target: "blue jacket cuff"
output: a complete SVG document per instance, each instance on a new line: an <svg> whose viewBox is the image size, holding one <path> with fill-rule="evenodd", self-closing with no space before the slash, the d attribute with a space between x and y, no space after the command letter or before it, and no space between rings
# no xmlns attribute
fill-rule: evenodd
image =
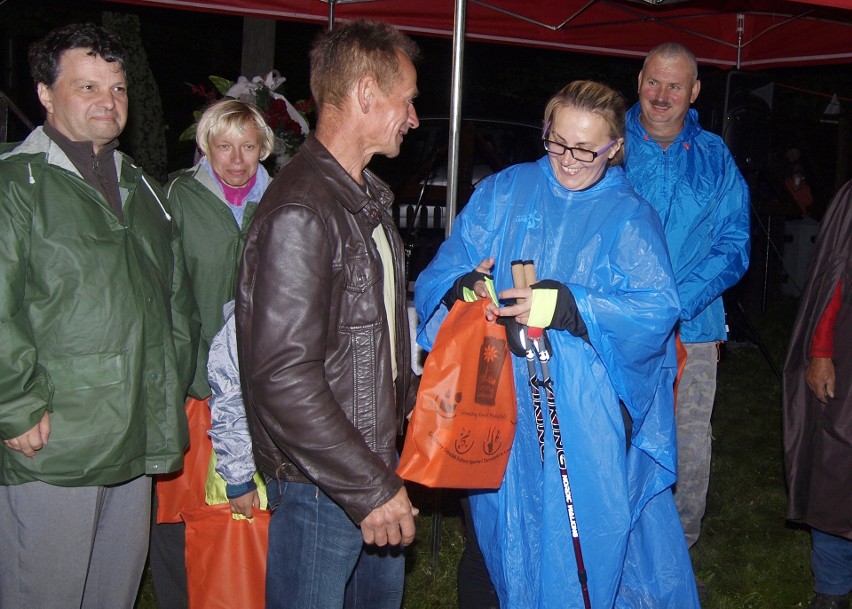
<svg viewBox="0 0 852 609"><path fill-rule="evenodd" d="M257 489L257 485L252 478L248 481L240 484L226 484L226 495L228 499L235 499Z"/></svg>

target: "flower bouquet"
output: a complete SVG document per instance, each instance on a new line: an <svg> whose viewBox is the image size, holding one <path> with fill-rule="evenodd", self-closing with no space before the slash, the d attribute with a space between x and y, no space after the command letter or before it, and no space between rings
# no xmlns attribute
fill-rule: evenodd
<svg viewBox="0 0 852 609"><path fill-rule="evenodd" d="M206 99L208 104L222 97L237 99L256 105L275 135L275 147L273 154L276 158L276 165L282 165L293 156L303 142L310 130L306 116L311 110L311 100L304 100L291 104L282 94L285 78L275 69L263 76L256 76L250 80L244 76L240 76L236 82L217 76L208 77L216 91L207 90L203 85L193 85L192 91ZM180 140L191 140L195 138L197 123L203 111L199 110L194 113L195 122L180 135Z"/></svg>

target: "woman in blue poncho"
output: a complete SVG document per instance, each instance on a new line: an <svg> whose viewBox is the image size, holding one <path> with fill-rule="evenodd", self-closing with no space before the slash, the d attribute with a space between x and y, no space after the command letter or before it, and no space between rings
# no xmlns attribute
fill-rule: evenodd
<svg viewBox="0 0 852 609"><path fill-rule="evenodd" d="M491 274L503 307L489 306L488 320L504 317L532 327L546 328L552 351L549 365L591 606L595 609L622 608L691 609L699 606L690 562L670 488L675 480L676 459L673 394L676 362L672 333L680 308L660 222L654 210L631 190L620 167L624 128L624 100L618 93L599 83L577 80L558 92L545 109L543 138L546 155L537 162L514 166L483 181L457 220L453 232L415 284L415 302L421 322L417 341L428 351L454 299L486 294L483 278ZM476 533L502 608L585 608L552 429L545 413L543 462L525 358L513 356L518 402L518 426L504 480L499 490L471 492L470 502ZM532 260L539 281L530 287L513 288L511 261Z"/></svg>

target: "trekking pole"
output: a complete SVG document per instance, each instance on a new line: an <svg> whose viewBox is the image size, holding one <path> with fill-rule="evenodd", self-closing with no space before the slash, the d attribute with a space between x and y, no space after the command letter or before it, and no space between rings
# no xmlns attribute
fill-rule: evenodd
<svg viewBox="0 0 852 609"><path fill-rule="evenodd" d="M539 387L539 381L535 363L536 355L531 343L527 339L525 327L517 324L520 344L524 347L528 372L528 383L531 389L537 433L540 449L540 458L543 464L544 458L544 420L541 405L541 393ZM511 264L514 287L527 287L524 271L525 264L533 264L529 261L513 261ZM519 304L524 302L525 298L519 298L515 300Z"/></svg>
<svg viewBox="0 0 852 609"><path fill-rule="evenodd" d="M546 393L549 415L554 438L554 442L571 532L573 549L577 566L577 573L582 592L585 609L591 609L591 605L588 587L588 577L584 563L571 488L567 470L567 465L561 431L558 419L553 381L549 372L550 352L548 348L544 329L527 327L525 332L523 327L520 332L521 341L525 348L530 376L537 429L541 419L542 423L539 433L540 448L543 462L544 447L543 434L543 414L541 410L541 402L540 391L543 386ZM515 287L528 287L536 282L533 264L530 260L521 263L513 262L512 271ZM539 379L530 355L534 358L538 358L543 378ZM522 273L515 270L518 264L522 265ZM521 276L523 283L518 286Z"/></svg>

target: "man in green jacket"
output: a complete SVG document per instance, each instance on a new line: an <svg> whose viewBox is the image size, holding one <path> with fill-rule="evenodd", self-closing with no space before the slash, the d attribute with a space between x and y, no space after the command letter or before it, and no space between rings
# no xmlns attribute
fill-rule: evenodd
<svg viewBox="0 0 852 609"><path fill-rule="evenodd" d="M198 327L197 312L188 284L178 235L166 200L154 181L115 148L128 114L124 51L116 37L97 25L79 24L56 29L30 48L30 67L47 120L23 142L0 157L0 370L0 542L4 555L0 578L0 607L76 607L133 608L145 561L150 518L150 476L179 469L188 437L182 403L194 369Z"/></svg>

